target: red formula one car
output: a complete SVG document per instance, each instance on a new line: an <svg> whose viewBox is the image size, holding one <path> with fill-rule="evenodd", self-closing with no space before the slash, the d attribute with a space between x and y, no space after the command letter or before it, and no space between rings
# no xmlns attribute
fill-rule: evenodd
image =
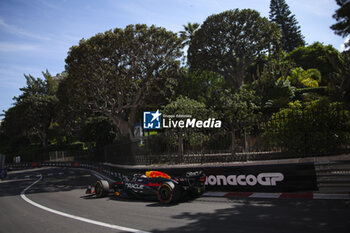
<svg viewBox="0 0 350 233"><path fill-rule="evenodd" d="M85 194L91 194L97 197L103 197L113 192L116 196L142 198L157 198L160 202L165 204L179 202L184 196L198 197L204 193L206 177L202 171L188 172L182 177L171 177L165 173L157 171L148 171L144 174L134 174L131 178L124 176L112 184L106 180L98 180L93 186L89 186Z"/></svg>

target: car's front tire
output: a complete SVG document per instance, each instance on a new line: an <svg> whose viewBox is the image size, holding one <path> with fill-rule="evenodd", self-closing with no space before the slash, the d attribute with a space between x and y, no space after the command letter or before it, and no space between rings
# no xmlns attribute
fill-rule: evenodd
<svg viewBox="0 0 350 233"><path fill-rule="evenodd" d="M109 192L109 185L108 181L104 180L98 180L95 185L95 194L97 198L99 198L107 196Z"/></svg>

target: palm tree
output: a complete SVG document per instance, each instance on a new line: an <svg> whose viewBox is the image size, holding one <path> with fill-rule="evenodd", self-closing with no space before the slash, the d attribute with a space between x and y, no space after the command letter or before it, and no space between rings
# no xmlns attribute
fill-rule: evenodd
<svg viewBox="0 0 350 233"><path fill-rule="evenodd" d="M183 25L184 29L184 30L179 32L180 34L180 36L183 40L183 44L185 45L189 45L195 33L198 29L200 25L199 23L192 23L188 22L187 25Z"/></svg>

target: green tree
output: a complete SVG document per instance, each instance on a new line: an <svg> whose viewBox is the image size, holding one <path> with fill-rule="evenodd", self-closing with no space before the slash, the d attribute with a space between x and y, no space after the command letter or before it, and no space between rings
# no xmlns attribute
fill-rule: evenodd
<svg viewBox="0 0 350 233"><path fill-rule="evenodd" d="M87 40L81 40L78 46L74 46L70 49L69 54L66 60L66 69L68 73L67 82L81 104L85 106L92 112L107 117L112 123L121 135L133 138L133 128L137 119L137 112L143 104L144 100L151 96L159 98L159 90L171 88L173 84L172 73L177 71L181 54L181 39L174 33L159 27L142 25L130 25L123 29L118 28L98 34Z"/></svg>
<svg viewBox="0 0 350 233"><path fill-rule="evenodd" d="M223 91L221 98L217 101L219 101L221 107L220 116L224 122L224 127L231 132L231 153L233 157L236 153L236 134L237 130L241 128L244 122L248 122L253 120L259 113L260 109L258 103L260 102L260 98L256 95L254 91L249 89L247 86L242 86L237 92L233 93L228 90Z"/></svg>
<svg viewBox="0 0 350 233"><path fill-rule="evenodd" d="M348 0L336 0L336 2L339 7L333 16L334 19L338 22L331 26L331 29L333 29L337 35L344 37L348 36L350 33L350 1ZM346 45L348 47L350 44L350 40Z"/></svg>
<svg viewBox="0 0 350 233"><path fill-rule="evenodd" d="M25 75L26 81L27 83L25 87L21 88L22 94L19 96L14 98L15 102L13 107L9 108L6 112L3 124L3 129L4 133L10 140L10 149L13 154L18 152L27 146L33 144L40 144L42 148L46 148L48 146L50 130L51 125L54 123L56 116L56 112L58 104L58 99L56 95L58 83L50 74L47 70L46 72L43 72L44 79L34 77L30 75Z"/></svg>
<svg viewBox="0 0 350 233"><path fill-rule="evenodd" d="M330 84L335 87L339 85L341 81L338 76L339 76L339 70L345 65L342 58L341 54L331 45L324 45L319 42L315 42L315 43L306 47L300 47L288 54L287 58L294 62L297 66L302 68L305 70L312 69L316 69L320 71L322 76L320 86L327 86Z"/></svg>
<svg viewBox="0 0 350 233"><path fill-rule="evenodd" d="M8 142L9 144L7 149L9 153L13 154L17 152L22 148L31 144L30 139L32 135L30 120L26 120L26 106L23 104L17 104L5 111L5 117L1 127L3 132L3 137L8 138Z"/></svg>
<svg viewBox="0 0 350 233"><path fill-rule="evenodd" d="M54 120L56 115L56 109L58 104L58 100L56 95L58 84L57 80L54 79L48 71L42 73L45 79L35 78L30 75L25 75L25 77L28 85L20 89L22 93L19 97L15 97L16 102L15 105L19 105L23 108L27 123L30 129L37 133L38 133L43 147L46 148L48 144L48 134L49 128L51 124Z"/></svg>
<svg viewBox="0 0 350 233"><path fill-rule="evenodd" d="M339 90L337 92L338 98L340 101L344 101L345 104L349 107L350 107L350 66L348 66L344 65L344 66L340 71L340 79L342 80L341 83ZM350 64L350 51L348 50L349 51L344 51L342 54L343 60L344 58L344 64Z"/></svg>
<svg viewBox="0 0 350 233"><path fill-rule="evenodd" d="M281 30L282 34L282 47L285 52L291 52L296 48L301 46L305 46L305 43L303 35L301 33L300 27L295 17L291 12L288 5L285 0L271 0L270 5L270 12L269 17L272 22L276 23Z"/></svg>
<svg viewBox="0 0 350 233"><path fill-rule="evenodd" d="M177 99L171 102L163 108L163 113L169 115L178 115L176 114L185 115L190 115L198 120L207 120L210 112L206 107L205 104L201 103L197 101L184 96L180 95ZM198 143L198 138L200 139L199 143L203 143L208 140L208 135L206 135L200 131L193 132L196 130L191 128L191 132L185 128L177 128L175 129L167 130L166 134L170 139L170 141L178 146L178 153L180 162L184 162L184 140L189 141L189 144L192 145Z"/></svg>
<svg viewBox="0 0 350 233"><path fill-rule="evenodd" d="M334 60L330 60L331 64L333 67L333 69L337 71L336 73L336 77L338 81L338 85L334 87L329 88L330 96L335 101L343 102L346 106L350 107L350 66L347 64L350 64L350 52L348 49L347 51L343 51L341 54L342 62L343 60L343 65L339 66Z"/></svg>
<svg viewBox="0 0 350 233"><path fill-rule="evenodd" d="M200 70L205 70L214 72L223 76L229 85L237 90L244 84L244 78L246 69L257 60L258 57L264 54L272 55L278 48L281 35L277 26L261 16L257 11L247 9L241 10L236 9L209 16L195 33L188 50L188 60L191 71Z"/></svg>

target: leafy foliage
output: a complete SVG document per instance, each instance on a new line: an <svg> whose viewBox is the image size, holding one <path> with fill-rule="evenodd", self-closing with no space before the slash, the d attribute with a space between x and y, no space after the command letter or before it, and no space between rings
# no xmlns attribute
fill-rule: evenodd
<svg viewBox="0 0 350 233"><path fill-rule="evenodd" d="M239 126L241 124L239 123L249 119L253 119L259 111L259 105L257 104L261 99L257 96L256 96L254 90L249 90L246 86L242 86L239 91L233 93L228 90L226 90L219 101L222 108L221 116L225 123L225 126L229 129L237 129Z"/></svg>
<svg viewBox="0 0 350 233"><path fill-rule="evenodd" d="M89 147L93 148L97 147L100 148L105 145L111 143L115 140L116 136L115 134L115 130L109 121L104 117L99 116L101 117L89 117L86 122L85 121L82 127L82 128L79 132L79 139L83 140L86 144L90 144L91 146Z"/></svg>
<svg viewBox="0 0 350 233"><path fill-rule="evenodd" d="M338 77L339 70L344 66L344 63L341 54L331 45L324 45L319 42L315 42L315 43L306 47L300 47L288 54L288 58L295 62L297 66L302 68L306 70L309 69L315 69L319 70L322 76L321 82L318 83L322 86L328 86L330 83L333 87L339 85L340 81Z"/></svg>
<svg viewBox="0 0 350 233"><path fill-rule="evenodd" d="M260 106L261 106L264 113L270 114L277 111L282 107L286 107L295 95L295 87L292 86L289 80L285 79L281 79L281 77L286 77L289 75L292 64L282 61L272 60L264 64L262 71L257 73L257 78L251 85L251 87L255 92L257 96L260 96L261 100Z"/></svg>
<svg viewBox="0 0 350 233"><path fill-rule="evenodd" d="M340 71L340 77L341 83L338 90L336 90L336 95L338 96L338 100L340 101L344 101L349 108L350 104L350 66L348 66L344 65L344 66ZM350 64L350 51L344 51L342 54L342 56L344 60L344 64Z"/></svg>
<svg viewBox="0 0 350 233"><path fill-rule="evenodd" d="M313 88L314 87L318 87L321 80L321 73L316 69L311 69L305 70L299 67L291 70L290 76L287 76L286 79L290 81L293 86L298 88L305 87L309 87ZM284 78L283 76L282 79Z"/></svg>
<svg viewBox="0 0 350 233"><path fill-rule="evenodd" d="M189 98L205 104L209 108L213 108L217 107L218 101L217 101L223 94L222 90L227 89L227 86L225 80L222 76L214 72L197 70L193 72L188 72L184 75L182 77L179 81L176 94L177 96L181 95L186 96Z"/></svg>
<svg viewBox="0 0 350 233"><path fill-rule="evenodd" d="M273 115L272 119L267 123L266 127L265 138L271 148L280 148L284 151L292 152L300 154L326 154L330 152L334 152L341 149L342 143L349 139L350 121L349 111L343 109L340 103L331 103L325 98L309 102L302 102L298 101L290 103L288 108L283 109Z"/></svg>
<svg viewBox="0 0 350 233"><path fill-rule="evenodd" d="M273 111L280 108L285 107L292 99L295 96L294 91L295 93L295 88L291 85L290 81L286 79L281 79L274 82L272 82L266 83L265 90L268 94L264 96L263 97L263 107L266 109L270 109Z"/></svg>

